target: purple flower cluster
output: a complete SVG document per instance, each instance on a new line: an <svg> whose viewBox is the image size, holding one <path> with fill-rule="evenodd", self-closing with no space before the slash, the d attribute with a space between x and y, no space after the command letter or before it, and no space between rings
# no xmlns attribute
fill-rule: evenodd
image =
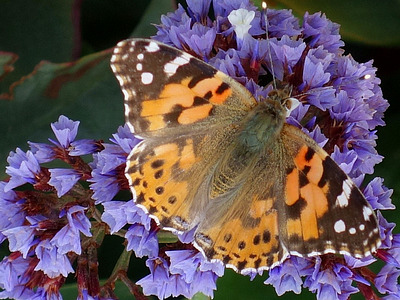
<svg viewBox="0 0 400 300"><path fill-rule="evenodd" d="M3 290L0 294L0 298L31 299L62 299L59 290L69 273L75 272L72 266L75 257L81 254L83 239L92 237L91 228L91 223L87 215L90 204L84 198L90 198L90 194L79 185L77 181L87 179L90 175L90 169L80 156L92 153L101 149L100 145L93 140L75 140L77 133L79 122L73 122L64 116L60 116L59 120L51 125L57 140L50 139L51 144L30 143L30 150L24 152L20 149L10 153L8 160L9 165L6 169L6 173L10 176L8 182L0 182L0 210L3 217L0 226L1 242L8 240L11 254L0 262L1 277L0 286ZM73 168L46 168L41 165L57 159L69 164ZM85 194L85 197L73 197L78 194ZM17 188L24 186L21 190Z"/></svg>
<svg viewBox="0 0 400 300"><path fill-rule="evenodd" d="M119 192L130 189L124 173L127 156L138 142L127 126L120 127L108 143L91 140L76 140L79 123L62 116L51 127L55 136L48 144L29 142L30 150L25 152L20 149L10 153L6 173L10 176L6 182L0 182L0 211L4 217L0 221L0 242L8 241L10 254L0 262L0 298L29 299L62 299L59 291L69 274L76 273L79 299L111 299L101 295L113 295L109 290L113 283L99 287L97 272L97 257L93 255L94 249L101 245L103 234L114 234L125 238L127 251L133 251L137 257L146 256L150 274L136 283L142 287L144 295L157 295L160 299L181 295L190 298L199 292L212 297L217 278L223 275L224 267L221 262L209 262L190 243L190 233L179 237L166 245L161 243L160 230L152 219L132 201L122 201ZM388 106L382 95L372 62L358 63L349 56L344 56L338 26L319 13L311 15L306 13L301 23L289 10L274 10L260 11L247 0L188 0L186 9L179 5L178 10L163 17L155 39L184 50L213 65L246 86L256 98L266 97L273 87L269 82L274 77L277 81L292 86L292 94L301 102L288 118L288 122L301 128L321 145L353 180L361 187L365 174L372 174L374 165L383 159L375 150L376 140L375 127L384 125L383 114ZM291 257L269 271L269 276L265 283L273 286L279 296L288 291L301 293L302 288L307 288L317 295L317 299L346 299L352 294L360 292L367 298L377 297L372 286L388 299L400 299L400 286L396 283L400 272L400 235L392 233L395 224L386 221L378 211L382 243L374 258L355 259L349 256L341 257L330 254L312 258ZM374 178L362 188L366 198L374 209L395 209L390 199L392 191L385 187L381 178ZM377 275L368 268L378 258L386 263ZM65 168L47 168L46 163L60 160ZM127 266L123 265L111 277L123 276Z"/></svg>

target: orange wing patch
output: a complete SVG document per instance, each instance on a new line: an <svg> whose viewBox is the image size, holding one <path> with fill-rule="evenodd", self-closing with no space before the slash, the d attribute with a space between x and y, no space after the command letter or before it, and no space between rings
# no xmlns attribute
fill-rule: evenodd
<svg viewBox="0 0 400 300"><path fill-rule="evenodd" d="M197 160L193 151L193 140L187 138L184 145L180 147L177 143L170 143L157 146L152 150L142 147L140 143L129 158L126 171L133 190L136 195L136 203L143 206L152 215L165 227L173 227L179 230L186 230L189 223L188 211L183 204L188 195L190 189L186 181L178 181L173 179L173 172L179 172L179 169L183 171L189 169Z"/></svg>
<svg viewBox="0 0 400 300"><path fill-rule="evenodd" d="M304 145L300 149L297 156L294 159L295 167L288 173L285 192L285 205L292 206L298 205L299 217L288 219L286 227L289 238L294 237L299 237L305 241L319 238L322 233L319 228L318 221L329 209L328 200L326 196L328 191L328 182L320 186L321 179L323 175L323 158L327 156L325 153L316 154L314 150Z"/></svg>
<svg viewBox="0 0 400 300"><path fill-rule="evenodd" d="M204 79L198 82L192 89L195 94L200 95L204 94L203 98L206 96L205 91L209 94L207 97L211 103L216 104L222 104L232 95L232 91L229 85L223 82L220 78L226 77L226 75L219 71L214 77Z"/></svg>
<svg viewBox="0 0 400 300"><path fill-rule="evenodd" d="M193 78L185 78L179 83L172 83L166 84L157 99L143 100L141 109L140 116L150 123L149 130L156 130L166 128L169 121L175 121L182 125L195 123L206 118L211 115L212 111L214 105L219 105L224 104L231 95L232 91L229 85L221 80L219 77L212 77L203 79L197 82L193 82Z"/></svg>

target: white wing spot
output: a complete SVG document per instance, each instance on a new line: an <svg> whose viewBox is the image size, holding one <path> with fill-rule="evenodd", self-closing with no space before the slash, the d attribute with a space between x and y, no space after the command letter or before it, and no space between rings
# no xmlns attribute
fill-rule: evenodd
<svg viewBox="0 0 400 300"><path fill-rule="evenodd" d="M350 197L351 192L353 184L349 178L348 178L343 182L342 189L342 193L337 197L336 202L336 206L338 206L342 208L348 206L348 200Z"/></svg>
<svg viewBox="0 0 400 300"><path fill-rule="evenodd" d="M173 61L167 63L164 67L164 72L169 76L171 76L175 74L178 67L179 67L188 63L189 63L190 59L190 55L188 58L188 55L181 55L173 60Z"/></svg>
<svg viewBox="0 0 400 300"><path fill-rule="evenodd" d="M355 234L356 233L356 229L354 228L350 228L349 231L350 234Z"/></svg>
<svg viewBox="0 0 400 300"><path fill-rule="evenodd" d="M146 51L150 52L153 53L151 52L156 52L160 50L159 46L158 44L154 42L150 42L147 46L145 46Z"/></svg>
<svg viewBox="0 0 400 300"><path fill-rule="evenodd" d="M364 220L367 221L371 218L370 217L373 213L371 209L372 208L367 207L369 206L364 206L363 208L363 212Z"/></svg>
<svg viewBox="0 0 400 300"><path fill-rule="evenodd" d="M122 89L123 95L124 95L124 99L127 100L131 98L131 94L134 96L135 96L135 94L132 90L132 93L130 93L125 89Z"/></svg>
<svg viewBox="0 0 400 300"><path fill-rule="evenodd" d="M148 72L143 72L141 75L141 80L143 84L147 85L152 83L153 79L153 74Z"/></svg>
<svg viewBox="0 0 400 300"><path fill-rule="evenodd" d="M143 67L144 66L140 63L137 63L136 68L138 71L142 71Z"/></svg>
<svg viewBox="0 0 400 300"><path fill-rule="evenodd" d="M121 59L122 57L122 60L124 60L128 59L129 55L127 54L123 54L125 55L122 55Z"/></svg>
<svg viewBox="0 0 400 300"><path fill-rule="evenodd" d="M359 228L360 231L364 231L365 229L365 225L364 224L360 224L359 227Z"/></svg>
<svg viewBox="0 0 400 300"><path fill-rule="evenodd" d="M126 41L120 41L117 45L117 47L121 47L125 45L126 43Z"/></svg>
<svg viewBox="0 0 400 300"><path fill-rule="evenodd" d="M143 60L144 56L144 54L143 53L139 53L137 56L138 61L139 60Z"/></svg>
<svg viewBox="0 0 400 300"><path fill-rule="evenodd" d="M134 52L135 48L133 47L129 47L129 52Z"/></svg>
<svg viewBox="0 0 400 300"><path fill-rule="evenodd" d="M343 220L339 220L335 222L334 227L335 232L338 233L344 232L346 230L346 226Z"/></svg>

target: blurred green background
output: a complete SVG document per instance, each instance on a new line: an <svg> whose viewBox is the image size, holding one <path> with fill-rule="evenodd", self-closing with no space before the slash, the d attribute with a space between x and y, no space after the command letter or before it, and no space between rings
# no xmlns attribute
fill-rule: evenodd
<svg viewBox="0 0 400 300"><path fill-rule="evenodd" d="M177 3L172 0L139 1L135 0L59 0L55 1L37 0L0 0L0 168L4 170L9 151L19 147L27 151L26 141L46 142L48 137L52 137L50 123L56 121L61 113L81 123L78 138L108 139L124 121L122 94L109 66L110 50L119 40L130 37L148 37L156 33L153 24L160 24L160 15L175 10ZM297 0L268 1L269 8L291 8L295 15L301 18L305 11L313 12L322 11L334 22L341 24L341 35L346 44L344 48L360 63L372 59L382 81L383 94L391 106L386 114L386 127L378 128L378 152L386 158L376 169L375 176L384 177L386 186L394 189L393 199L394 205L399 205L400 146L399 142L400 116L399 92L400 74L400 1L346 0L327 1ZM228 270L223 278L219 279L215 299L278 299L272 288L263 284L266 276L256 278L253 282ZM99 253L101 277L108 277L120 252L117 246L122 243L117 237L109 237ZM133 258L131 276L135 281L147 274L143 261ZM289 293L279 299L315 299L314 295L305 291L300 295ZM63 289L64 299L77 299L73 284ZM383 213L392 223L399 220L398 213L393 211ZM127 299L126 289L120 287L121 299ZM0 177L5 178L3 170ZM362 299L356 296L351 299Z"/></svg>

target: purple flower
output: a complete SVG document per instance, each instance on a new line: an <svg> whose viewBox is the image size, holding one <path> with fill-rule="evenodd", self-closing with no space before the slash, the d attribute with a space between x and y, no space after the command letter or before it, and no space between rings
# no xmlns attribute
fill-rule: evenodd
<svg viewBox="0 0 400 300"><path fill-rule="evenodd" d="M55 158L56 154L54 150L52 149L55 148L51 145L42 143L36 143L27 141L30 147L32 152L39 163L44 163L52 161Z"/></svg>
<svg viewBox="0 0 400 300"><path fill-rule="evenodd" d="M399 288L398 279L400 275L400 271L399 268L397 268L388 264L383 267L377 275L375 279L375 285L379 292L383 294L395 294L399 296L400 289Z"/></svg>
<svg viewBox="0 0 400 300"><path fill-rule="evenodd" d="M297 257L292 256L281 264L273 268L269 272L269 278L263 283L273 285L275 289L277 294L280 296L288 291L292 291L297 294L300 294L303 281L302 282L301 276L307 275L306 268L309 268L311 265L305 259Z"/></svg>
<svg viewBox="0 0 400 300"><path fill-rule="evenodd" d="M137 257L149 256L150 257L157 257L159 249L158 246L158 241L155 230L151 230L151 219L141 208L137 207L133 200L127 202L115 201L102 203L105 209L101 219L110 226L112 234L119 231L124 226L127 224L131 224L125 235L127 242L127 250L133 250Z"/></svg>
<svg viewBox="0 0 400 300"><path fill-rule="evenodd" d="M309 40L309 45L312 47L317 47L321 45L331 53L341 53L344 51L339 48L345 46L339 34L339 25L328 20L324 14L319 13L315 13L310 15L307 11L304 16L303 31L303 36Z"/></svg>
<svg viewBox="0 0 400 300"><path fill-rule="evenodd" d="M376 176L372 181L368 183L364 190L364 194L366 198L374 209L393 209L396 207L392 203L390 198L393 193L393 190L388 188L383 185L383 179Z"/></svg>
<svg viewBox="0 0 400 300"><path fill-rule="evenodd" d="M293 69L299 60L306 46L306 44L300 40L296 41L291 40L288 36L284 36L280 39L274 38L270 39L270 45L271 49L272 61L266 60L270 70L273 65L276 79L283 80L284 75L286 72L289 76L292 72L293 74Z"/></svg>
<svg viewBox="0 0 400 300"><path fill-rule="evenodd" d="M188 9L188 13L191 19L193 19L197 22L202 23L200 22L204 22L207 17L210 8L211 0L198 1L194 0L189 0L187 1Z"/></svg>
<svg viewBox="0 0 400 300"><path fill-rule="evenodd" d="M130 226L125 236L128 243L127 246L127 250L133 250L137 257L149 256L150 257L156 257L159 251L158 242L157 236L155 231L150 231L146 229L143 225L137 223Z"/></svg>
<svg viewBox="0 0 400 300"><path fill-rule="evenodd" d="M127 223L130 224L141 224L147 229L145 230L150 230L151 228L151 219L148 214L147 214L132 201L130 201L126 204L125 208L126 207L125 211L127 215Z"/></svg>
<svg viewBox="0 0 400 300"><path fill-rule="evenodd" d="M392 232L396 224L394 223L388 222L382 215L380 211L378 211L377 216L380 229L381 238L382 240L382 244L380 248L384 249L391 248L392 246L392 241L393 237Z"/></svg>
<svg viewBox="0 0 400 300"><path fill-rule="evenodd" d="M310 291L311 291L317 294L317 299L334 299L343 300L347 299L350 295L358 292L358 289L351 286L352 280L352 271L347 267L343 265L338 263L334 264L332 268L321 269L321 260L317 256L316 260L316 264L313 273L307 277L304 283L304 287L308 287Z"/></svg>
<svg viewBox="0 0 400 300"><path fill-rule="evenodd" d="M0 182L0 212L1 216L3 216L0 220L0 243L3 242L6 237L3 233L4 230L15 228L13 227L18 227L22 226L25 219L25 214L22 209L23 200L19 199L16 193L12 190L5 192L6 182Z"/></svg>
<svg viewBox="0 0 400 300"><path fill-rule="evenodd" d="M69 169L50 169L51 176L49 181L49 185L54 186L57 191L57 197L61 197L67 193L78 181L81 177L77 172L77 171Z"/></svg>
<svg viewBox="0 0 400 300"><path fill-rule="evenodd" d="M145 295L156 295L160 299L164 299L172 295L175 296L181 295L184 291L184 287L182 288L178 285L170 285L170 275L168 269L168 264L164 259L160 258L151 258L146 261L147 268L148 267L151 273L135 283L141 286ZM171 289L174 288L174 290Z"/></svg>
<svg viewBox="0 0 400 300"><path fill-rule="evenodd" d="M174 251L166 251L165 253L169 256L170 262L169 272L172 274L176 281L182 281L186 284L181 283L182 286L186 286L187 290L183 295L191 299L196 293L201 292L206 295L211 297L213 296L213 292L216 288L216 279L224 274L223 268L221 268L222 264L207 262L201 253L191 250L178 250Z"/></svg>
<svg viewBox="0 0 400 300"><path fill-rule="evenodd" d="M97 200L95 204L111 201L120 189L122 178L120 178L121 168L125 169L126 160L128 155L132 149L140 140L134 137L130 131L128 125L123 126L125 127L119 127L117 134L114 134L112 139L110 139L114 144L103 144L104 150L93 155L93 162L89 164L92 168L92 178L88 180L91 184L90 187L94 192L93 199ZM125 183L125 178L122 179Z"/></svg>
<svg viewBox="0 0 400 300"><path fill-rule="evenodd" d="M61 115L58 120L57 122L51 124L51 127L58 141L59 142L51 140L54 144L56 144L60 145L64 149L68 148L70 144L76 137L80 121L73 121L62 115Z"/></svg>
<svg viewBox="0 0 400 300"><path fill-rule="evenodd" d="M4 236L6 236L9 242L9 247L10 251L20 251L24 258L27 258L28 253L33 245L37 244L35 237L36 230L35 226L17 226L6 230L2 232Z"/></svg>
<svg viewBox="0 0 400 300"><path fill-rule="evenodd" d="M7 161L10 165L6 167L6 173L11 176L3 191L7 192L14 188L22 185L26 183L34 184L37 180L36 176L40 171L40 167L39 163L31 151L23 152L21 149L17 148L15 153L11 151Z"/></svg>
<svg viewBox="0 0 400 300"><path fill-rule="evenodd" d="M170 296L174 296L183 295L188 298L192 298L196 293L201 292L208 296L212 296L213 292L216 288L216 280L218 276L222 276L223 272L223 268L219 267L215 267L210 268L210 263L207 263L202 255L197 252L189 250L184 250L180 251L165 251L170 258L170 267L163 258L152 258L147 260L146 263L150 270L151 274L138 281L137 284L142 286L145 295L157 295L160 299L164 299Z"/></svg>
<svg viewBox="0 0 400 300"><path fill-rule="evenodd" d="M198 56L207 61L213 48L214 41L216 37L216 32L215 28L210 28L206 26L199 24L195 24L191 29L181 34L181 38L183 43L189 48Z"/></svg>
<svg viewBox="0 0 400 300"><path fill-rule="evenodd" d="M300 26L299 24L299 20L293 16L291 10L281 9L283 10L273 10L271 9L267 11L268 21L269 22L268 26L269 36L272 37L281 38L284 36L296 36L301 34ZM263 28L265 28L265 24L263 24Z"/></svg>
<svg viewBox="0 0 400 300"><path fill-rule="evenodd" d="M72 251L77 254L81 254L81 246L80 233L81 233L90 238L92 235L90 231L91 224L84 212L86 209L80 206L74 206L67 210L67 216L68 224L59 230L51 240L51 243L56 246L60 254L65 254Z"/></svg>
<svg viewBox="0 0 400 300"><path fill-rule="evenodd" d="M68 151L69 155L74 156L80 156L94 153L98 150L98 146L95 140L85 139L81 139L83 140L79 140L71 142L68 148Z"/></svg>
<svg viewBox="0 0 400 300"><path fill-rule="evenodd" d="M53 244L48 240L43 240L36 246L35 253L39 261L34 270L37 271L41 270L45 274L51 278L54 278L60 275L67 277L69 273L73 273L74 271L68 258L65 254L61 254L57 246Z"/></svg>
<svg viewBox="0 0 400 300"><path fill-rule="evenodd" d="M131 203L133 204L134 206L133 201L126 202L118 201L113 201L109 202L105 202L101 204L104 206L104 211L101 218L103 222L105 222L110 228L111 235L112 234L116 232L117 232L127 224L127 219L126 206Z"/></svg>
<svg viewBox="0 0 400 300"><path fill-rule="evenodd" d="M21 255L15 258L8 257L4 257L0 264L0 288L7 290L12 290L18 286L27 282L27 277L23 275L27 269L29 265L29 260L23 259Z"/></svg>

